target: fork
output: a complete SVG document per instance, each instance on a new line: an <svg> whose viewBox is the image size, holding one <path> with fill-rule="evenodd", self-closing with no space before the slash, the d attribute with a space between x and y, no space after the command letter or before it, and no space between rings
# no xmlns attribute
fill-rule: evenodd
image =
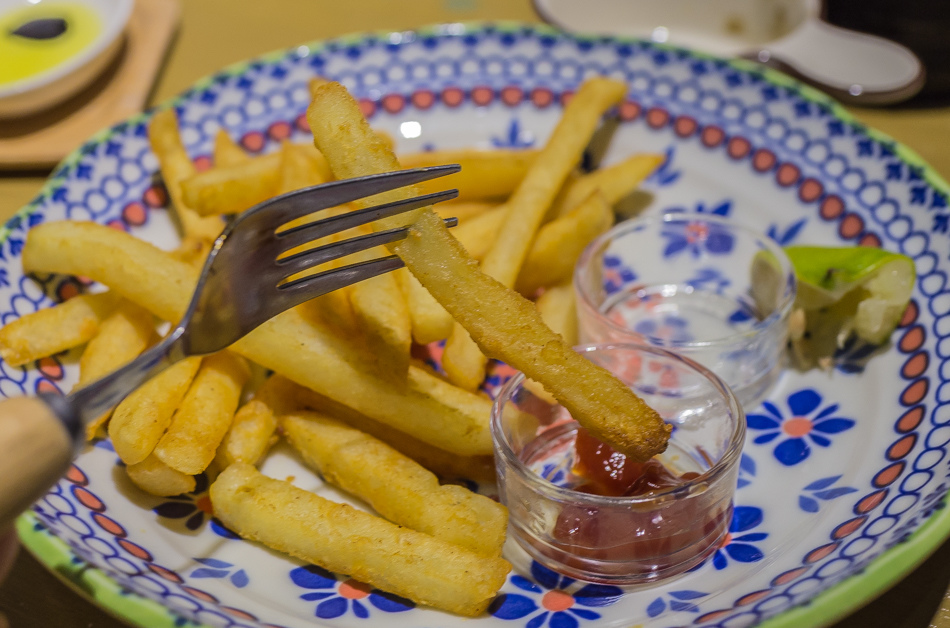
<svg viewBox="0 0 950 628"><path fill-rule="evenodd" d="M280 313L313 298L404 266L397 256L387 256L308 275L302 274L324 263L406 238L409 227L381 231L311 248L303 248L327 236L458 196L458 190L449 190L364 208L281 230L290 221L339 205L460 171L457 164L386 173L324 184L277 196L242 213L228 225L213 244L184 317L164 339L125 366L68 395L41 394L36 397L19 397L0 402L0 532L33 501L42 496L64 473L84 442L85 426L160 371L185 357L210 354L226 348L260 325ZM445 219L447 226L455 226L456 218Z"/></svg>

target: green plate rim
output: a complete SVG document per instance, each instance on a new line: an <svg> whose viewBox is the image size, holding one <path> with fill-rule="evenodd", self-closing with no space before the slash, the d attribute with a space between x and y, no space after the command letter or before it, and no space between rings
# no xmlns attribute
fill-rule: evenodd
<svg viewBox="0 0 950 628"><path fill-rule="evenodd" d="M950 508L942 508L934 513L905 541L885 551L864 569L821 593L811 600L759 624L760 628L821 628L849 615L886 591L930 556L950 535ZM44 566L89 600L130 624L144 628L175 628L178 616L165 606L126 590L100 570L85 563L75 563L75 556L65 542L40 528L34 515L27 512L18 518L16 528L22 543ZM695 58L722 61L739 70L757 75L773 85L792 89L805 100L826 107L831 115L841 121L859 128L871 138L888 145L901 160L920 169L924 181L944 193L950 193L950 185L914 150L884 133L868 127L835 99L776 70L742 59L725 59L709 54L662 44L650 44L661 49L686 52ZM54 191L91 147L102 143L114 134L114 126L97 133L61 161L36 197L16 213L0 230L0 243L5 241L17 220L25 219ZM453 24L452 35L477 34L491 28L499 32L530 31L539 34L593 42L609 40L621 43L641 43L639 39L627 37L608 37L568 33L547 25L507 21L469 21ZM186 91L126 120L122 124L136 124L146 121L158 110L181 103L192 93L210 86L216 77L243 74L251 65L278 61L301 46L278 50L230 65L197 81ZM367 39L384 37L394 31L378 30L351 34L304 44L313 54L332 44L355 45ZM422 36L445 35L445 23L419 27L410 31ZM205 627L189 622L191 626Z"/></svg>

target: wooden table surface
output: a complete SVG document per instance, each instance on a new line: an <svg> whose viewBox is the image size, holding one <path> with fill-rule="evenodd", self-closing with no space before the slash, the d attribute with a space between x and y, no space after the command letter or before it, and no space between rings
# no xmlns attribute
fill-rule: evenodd
<svg viewBox="0 0 950 628"><path fill-rule="evenodd" d="M359 31L385 29L402 30L439 22L485 19L510 19L536 23L539 19L528 0L413 0L407 3L390 0L218 0L184 0L182 25L151 99L154 104L180 92L200 78L228 64L266 52L314 40ZM0 614L7 615L11 628L120 628L124 625L65 586L22 550L8 580L0 586ZM950 609L941 609L942 600L950 581L950 543L946 544L918 569L882 597L838 624L834 628L924 628L939 620L935 615L950 615ZM950 177L950 108L913 110L854 110L858 118L913 148L944 177ZM0 172L0 222L9 217L37 193L48 172Z"/></svg>

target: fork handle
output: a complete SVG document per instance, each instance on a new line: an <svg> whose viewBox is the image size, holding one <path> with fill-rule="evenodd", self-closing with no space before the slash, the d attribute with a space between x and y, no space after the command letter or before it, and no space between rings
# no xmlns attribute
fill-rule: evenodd
<svg viewBox="0 0 950 628"><path fill-rule="evenodd" d="M0 531L12 524L17 515L38 499L68 470L74 451L74 437L70 432L78 427L78 420L72 422L65 411L67 407L51 397L17 397L0 402L0 516Z"/></svg>

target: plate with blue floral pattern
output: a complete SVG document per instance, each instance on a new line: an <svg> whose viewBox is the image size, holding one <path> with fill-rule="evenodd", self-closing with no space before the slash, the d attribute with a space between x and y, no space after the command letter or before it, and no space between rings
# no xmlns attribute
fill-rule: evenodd
<svg viewBox="0 0 950 628"><path fill-rule="evenodd" d="M636 591L575 581L521 560L486 614L465 624L506 628L713 627L825 625L879 593L924 559L950 532L947 512L950 375L943 362L950 353L950 311L947 185L910 150L858 123L833 101L773 71L636 40L571 36L541 26L451 24L412 32L363 35L297 47L232 67L208 78L175 100L187 149L199 166L207 165L215 133L223 126L251 153L272 151L285 139L306 141L307 81L317 74L341 81L354 93L372 124L393 134L402 152L455 147L528 147L543 144L571 93L585 77L602 74L626 80L630 95L616 111L620 123L603 163L610 164L634 152L661 152L666 160L642 187L648 213L683 210L727 216L761 230L782 244L881 246L913 257L918 274L913 297L900 325L885 348L844 346L830 371L786 372L761 406L751 409L733 520L723 545L701 567L676 579ZM464 622L241 540L215 520L203 481L194 493L168 498L147 497L129 484L107 439L88 446L62 480L17 523L24 542L49 566L79 582L103 605L141 626L283 627L384 625L440 628ZM96 220L171 249L177 242L146 135L148 112L95 136L60 165L38 197L5 226L0 252L0 322L4 323L87 288L78 278L23 275L20 257L27 229L44 221ZM69 356L54 356L21 370L0 363L0 393L7 396L70 388L77 374ZM263 472L337 499L344 499L279 447L263 465ZM612 281L629 282L636 270L616 267ZM501 368L488 383L492 389L509 373ZM678 321L669 321L670 333L688 333Z"/></svg>

